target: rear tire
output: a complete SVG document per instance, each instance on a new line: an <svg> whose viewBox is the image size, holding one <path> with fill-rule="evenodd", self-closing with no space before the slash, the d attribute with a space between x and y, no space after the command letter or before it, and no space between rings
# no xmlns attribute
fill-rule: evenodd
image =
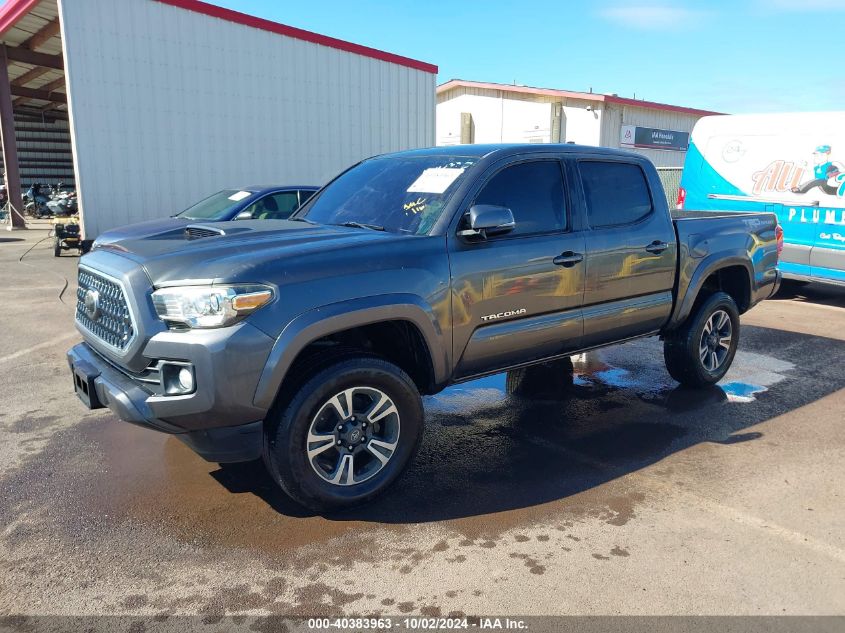
<svg viewBox="0 0 845 633"><path fill-rule="evenodd" d="M360 356L337 361L317 371L292 391L269 416L263 456L269 472L278 485L297 502L317 512L336 510L365 503L383 492L399 478L415 456L421 442L424 417L421 399L415 384L400 367L379 358Z"/></svg>
<svg viewBox="0 0 845 633"><path fill-rule="evenodd" d="M716 383L723 377L730 367L734 358L739 340L740 323L738 309L733 299L725 292L716 292L698 303L682 326L666 336L664 342L664 357L667 369L672 378L685 386L700 387Z"/></svg>

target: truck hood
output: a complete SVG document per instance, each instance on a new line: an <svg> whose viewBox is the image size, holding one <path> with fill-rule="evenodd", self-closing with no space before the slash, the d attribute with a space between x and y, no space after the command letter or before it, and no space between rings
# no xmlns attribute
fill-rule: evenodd
<svg viewBox="0 0 845 633"><path fill-rule="evenodd" d="M331 250L356 248L368 244L411 239L410 236L359 228L312 224L285 220L256 220L231 223L180 223L171 229L143 236L134 235L126 239L105 244L100 249L121 254L143 266L153 284L158 286L189 281L201 283L260 282L279 277L279 267L285 268L282 260L289 260ZM188 230L198 233L218 233L202 237L189 238L186 234Z"/></svg>
<svg viewBox="0 0 845 633"><path fill-rule="evenodd" d="M167 217L133 224L109 230L104 232L97 237L95 241L98 248L104 245L118 242L129 239L136 239L144 237L156 235L181 228L190 223L191 221L180 218Z"/></svg>

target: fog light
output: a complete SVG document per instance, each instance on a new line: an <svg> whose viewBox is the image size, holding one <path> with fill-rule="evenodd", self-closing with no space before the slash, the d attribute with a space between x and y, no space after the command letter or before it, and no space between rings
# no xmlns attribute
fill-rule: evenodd
<svg viewBox="0 0 845 633"><path fill-rule="evenodd" d="M189 392L193 390L194 386L194 379L192 371L188 367L183 367L178 374L178 381L179 385L185 392Z"/></svg>
<svg viewBox="0 0 845 633"><path fill-rule="evenodd" d="M163 362L160 367L161 377L161 383L164 389L165 395L185 395L194 392L196 388L194 371L192 366L181 363L177 364L168 362Z"/></svg>

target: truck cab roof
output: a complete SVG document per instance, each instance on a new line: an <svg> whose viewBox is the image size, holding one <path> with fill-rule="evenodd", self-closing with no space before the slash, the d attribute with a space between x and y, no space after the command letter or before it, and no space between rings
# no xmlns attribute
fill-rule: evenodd
<svg viewBox="0 0 845 633"><path fill-rule="evenodd" d="M433 156L444 155L485 158L492 157L506 157L512 155L534 153L538 154L557 153L571 153L575 154L584 153L631 158L631 157L642 158L640 154L626 150L565 143L561 144L511 143L499 143L497 144L478 144L443 146L411 150L381 155L381 157L388 156Z"/></svg>

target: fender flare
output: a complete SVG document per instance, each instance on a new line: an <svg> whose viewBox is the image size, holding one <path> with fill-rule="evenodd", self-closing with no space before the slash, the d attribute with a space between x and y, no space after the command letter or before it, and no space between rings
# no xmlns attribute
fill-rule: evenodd
<svg viewBox="0 0 845 633"><path fill-rule="evenodd" d="M313 309L294 318L281 332L273 346L259 380L253 400L254 405L267 410L271 407L293 361L304 348L315 340L339 331L386 321L404 320L410 322L418 328L428 349L436 384L444 384L448 379L448 357L450 346L446 344L441 328L431 307L416 294L390 294L344 301Z"/></svg>
<svg viewBox="0 0 845 633"><path fill-rule="evenodd" d="M733 266L741 266L746 270L749 286L749 302L753 301L756 289L753 267L746 253L730 253L721 252L708 255L698 265L687 287L682 299L677 305L667 329L673 329L683 322L689 315L706 279L711 275L721 269Z"/></svg>

